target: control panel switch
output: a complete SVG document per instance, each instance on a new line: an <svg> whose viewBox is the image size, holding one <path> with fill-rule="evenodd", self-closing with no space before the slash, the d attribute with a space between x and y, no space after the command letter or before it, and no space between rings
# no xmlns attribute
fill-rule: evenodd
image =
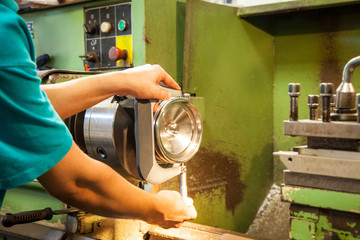
<svg viewBox="0 0 360 240"><path fill-rule="evenodd" d="M127 22L125 20L121 19L118 23L118 29L121 31L125 31L127 26Z"/></svg>
<svg viewBox="0 0 360 240"><path fill-rule="evenodd" d="M115 61L123 59L125 59L123 60L127 59L127 51L125 50L120 49L117 47L114 46L110 48L109 53L109 58L111 61Z"/></svg>
<svg viewBox="0 0 360 240"><path fill-rule="evenodd" d="M100 28L101 32L106 33L110 33L112 28L111 23L109 22L102 22L100 26Z"/></svg>
<svg viewBox="0 0 360 240"><path fill-rule="evenodd" d="M87 23L83 25L83 30L84 28L85 33L92 34L96 34L97 29L97 25L94 23Z"/></svg>
<svg viewBox="0 0 360 240"><path fill-rule="evenodd" d="M82 56L78 56L84 60L91 62L97 62L99 58L98 53L94 51L90 51L92 52L86 53L86 55Z"/></svg>

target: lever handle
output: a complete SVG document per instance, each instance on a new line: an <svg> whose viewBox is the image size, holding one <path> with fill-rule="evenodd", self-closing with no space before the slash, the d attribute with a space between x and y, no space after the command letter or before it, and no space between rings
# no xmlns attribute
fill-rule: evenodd
<svg viewBox="0 0 360 240"><path fill-rule="evenodd" d="M10 227L17 224L21 224L33 222L43 220L48 220L52 219L53 215L53 212L51 208L46 208L42 210L39 210L29 211L12 214L8 213L1 218L1 221L4 227Z"/></svg>

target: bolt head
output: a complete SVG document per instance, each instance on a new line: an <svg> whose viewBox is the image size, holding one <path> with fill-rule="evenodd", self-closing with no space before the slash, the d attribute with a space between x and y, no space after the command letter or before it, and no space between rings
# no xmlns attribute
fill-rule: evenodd
<svg viewBox="0 0 360 240"><path fill-rule="evenodd" d="M319 103L319 95L308 95L308 106L311 107L318 107Z"/></svg>
<svg viewBox="0 0 360 240"><path fill-rule="evenodd" d="M289 96L293 96L296 97L300 95L300 83L289 83L288 86L288 92Z"/></svg>
<svg viewBox="0 0 360 240"><path fill-rule="evenodd" d="M331 97L333 93L333 84L331 83L321 83L320 86L320 96L326 96Z"/></svg>

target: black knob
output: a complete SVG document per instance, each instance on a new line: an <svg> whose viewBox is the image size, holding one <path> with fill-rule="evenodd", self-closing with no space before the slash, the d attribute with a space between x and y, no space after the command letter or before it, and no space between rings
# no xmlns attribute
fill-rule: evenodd
<svg viewBox="0 0 360 240"><path fill-rule="evenodd" d="M94 51L90 51L92 52L86 53L86 55L80 56L78 56L84 60L91 62L97 62L99 58L98 53Z"/></svg>
<svg viewBox="0 0 360 240"><path fill-rule="evenodd" d="M83 30L84 28L85 33L91 34L95 34L97 31L97 25L94 23L87 23L83 25Z"/></svg>

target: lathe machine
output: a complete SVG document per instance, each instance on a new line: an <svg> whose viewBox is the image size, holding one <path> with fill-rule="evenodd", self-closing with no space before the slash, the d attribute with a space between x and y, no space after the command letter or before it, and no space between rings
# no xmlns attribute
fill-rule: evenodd
<svg viewBox="0 0 360 240"><path fill-rule="evenodd" d="M284 134L292 136L306 136L308 145L295 147L293 151L281 151L276 153L289 170L284 170L284 182L281 195L283 201L290 202L290 239L360 239L360 134L360 94L356 94L352 81L352 75L354 71L360 64L360 56L350 60L344 67L342 82L334 94L333 83L320 83L320 95L308 95L309 119L298 120L298 99L300 95L300 83L290 83L288 87L288 93L290 97L290 119L284 122ZM355 95L357 104L355 107Z"/></svg>

